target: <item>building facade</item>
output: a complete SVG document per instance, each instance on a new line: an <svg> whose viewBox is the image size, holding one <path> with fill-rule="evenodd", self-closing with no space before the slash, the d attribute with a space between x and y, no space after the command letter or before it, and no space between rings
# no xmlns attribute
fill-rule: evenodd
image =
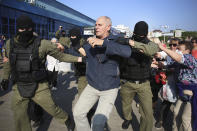
<svg viewBox="0 0 197 131"><path fill-rule="evenodd" d="M112 27L115 28L115 29L120 31L120 33L121 33L126 37L131 37L132 35L132 33L129 27L122 25L119 25Z"/></svg>
<svg viewBox="0 0 197 131"><path fill-rule="evenodd" d="M23 14L30 16L33 20L35 24L34 29L34 30L41 38L48 39L54 37L55 33L58 29L60 25L64 27L63 28L67 33L69 29L70 29L74 27L79 27L82 31L83 33L83 27L86 26L92 26L95 24L95 20L92 19L85 15L55 0L0 0L0 34L4 35L8 38L12 37L17 31L16 28L16 21L17 17Z"/></svg>

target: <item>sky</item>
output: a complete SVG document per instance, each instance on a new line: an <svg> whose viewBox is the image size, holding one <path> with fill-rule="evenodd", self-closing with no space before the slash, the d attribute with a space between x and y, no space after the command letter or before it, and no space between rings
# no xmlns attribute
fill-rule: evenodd
<svg viewBox="0 0 197 131"><path fill-rule="evenodd" d="M167 31L177 29L182 29L188 31L197 31L197 0L96 0L56 0L78 11L95 20L100 16L108 16L110 17L112 21L112 25L114 26L122 24L129 27L132 31L137 22L140 21L145 21L148 23L150 32L152 30L158 29L160 30ZM167 29L163 28L164 25L167 25Z"/></svg>

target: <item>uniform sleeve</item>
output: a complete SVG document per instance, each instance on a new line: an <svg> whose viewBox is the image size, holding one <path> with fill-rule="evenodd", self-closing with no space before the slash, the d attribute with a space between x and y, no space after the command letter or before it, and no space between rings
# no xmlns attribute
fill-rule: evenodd
<svg viewBox="0 0 197 131"><path fill-rule="evenodd" d="M105 51L106 55L116 55L121 56L127 58L131 56L131 49L129 45L122 45L115 42L114 41L104 40L103 46L106 47L106 53Z"/></svg>
<svg viewBox="0 0 197 131"><path fill-rule="evenodd" d="M57 49L56 45L52 44L51 43L51 42L47 40L43 40L42 39L41 44L39 48L39 55L41 59L46 59L47 54L48 55L52 56L57 59L61 62L78 62L78 57L67 54L61 52Z"/></svg>
<svg viewBox="0 0 197 131"><path fill-rule="evenodd" d="M60 37L60 40L59 41L63 46L70 47L70 42L71 42L69 38L67 37Z"/></svg>
<svg viewBox="0 0 197 131"><path fill-rule="evenodd" d="M11 69L9 60L8 62L4 63L3 64L3 79L8 79L10 74ZM8 59L9 57L10 45L10 41L9 39L6 43L6 48Z"/></svg>
<svg viewBox="0 0 197 131"><path fill-rule="evenodd" d="M80 46L82 47L86 42L82 37L80 40Z"/></svg>
<svg viewBox="0 0 197 131"><path fill-rule="evenodd" d="M147 44L142 43L138 42L135 41L134 48L136 48L142 50L143 50L144 53L149 56L152 56L156 53L160 51L160 50L157 44L152 42L150 42Z"/></svg>

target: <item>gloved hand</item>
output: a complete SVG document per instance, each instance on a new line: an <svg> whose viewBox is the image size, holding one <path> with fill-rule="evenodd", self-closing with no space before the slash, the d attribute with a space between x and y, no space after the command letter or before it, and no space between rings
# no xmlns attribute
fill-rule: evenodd
<svg viewBox="0 0 197 131"><path fill-rule="evenodd" d="M9 80L8 79L4 79L1 81L0 88L3 90L8 90L9 82Z"/></svg>
<svg viewBox="0 0 197 131"><path fill-rule="evenodd" d="M129 45L130 43L129 42L130 38L119 37L114 41L116 42L123 45Z"/></svg>
<svg viewBox="0 0 197 131"><path fill-rule="evenodd" d="M85 63L86 63L86 57L82 57L82 62Z"/></svg>

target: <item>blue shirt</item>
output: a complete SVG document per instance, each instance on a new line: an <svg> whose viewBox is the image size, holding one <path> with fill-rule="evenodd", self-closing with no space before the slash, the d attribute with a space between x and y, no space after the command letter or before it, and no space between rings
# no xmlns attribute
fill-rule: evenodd
<svg viewBox="0 0 197 131"><path fill-rule="evenodd" d="M108 36L108 37L104 39L104 42L102 46L98 46L94 48L93 48L88 44L86 44L83 46L86 53L86 76L89 84L96 89L102 91L111 89L116 88L118 88L120 84L119 71L119 64L117 60L115 59L119 56L124 57L130 57L131 53L131 49L129 45L121 45L113 41L114 36Z"/></svg>

